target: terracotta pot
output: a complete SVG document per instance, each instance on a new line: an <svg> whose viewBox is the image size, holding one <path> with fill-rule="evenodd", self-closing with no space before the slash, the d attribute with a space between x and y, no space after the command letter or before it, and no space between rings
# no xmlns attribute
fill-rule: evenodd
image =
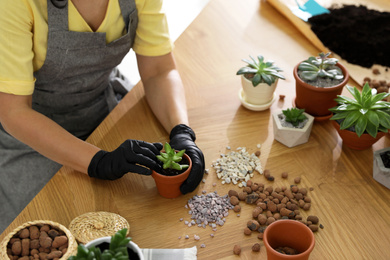
<svg viewBox="0 0 390 260"><path fill-rule="evenodd" d="M337 105L337 102L333 100L342 93L343 88L347 83L349 79L349 74L345 67L339 63L335 64L342 70L344 76L344 80L338 85L331 87L326 88L316 87L306 83L300 79L297 72L299 64L294 67L293 73L296 83L296 91L295 106L302 109L305 109L305 112L315 117L317 121L326 120L331 117L331 113L328 109Z"/></svg>
<svg viewBox="0 0 390 260"><path fill-rule="evenodd" d="M277 85L278 79L270 86L269 85L265 83L261 83L255 87L253 86L252 81L248 80L244 75L241 75L241 80L243 91L243 97L246 102L253 105L262 105L271 103L273 99L274 93L275 90Z"/></svg>
<svg viewBox="0 0 390 260"><path fill-rule="evenodd" d="M359 137L358 136L355 132L347 130L342 130L340 129L340 125L335 120L331 120L332 123L336 130L343 141L343 144L352 149L359 150L364 150L369 148L387 133L382 132L378 132L376 138L374 138L370 135L365 133Z"/></svg>
<svg viewBox="0 0 390 260"><path fill-rule="evenodd" d="M265 230L263 240L266 248L268 260L304 260L309 259L309 256L313 249L315 244L315 238L313 232L304 224L296 220L287 220L278 220L270 224ZM279 247L286 247L286 246L297 250L300 253L296 255L288 255L277 252L275 249Z"/></svg>
<svg viewBox="0 0 390 260"><path fill-rule="evenodd" d="M154 171L152 171L152 176L154 179L156 183L157 188L160 195L166 198L175 198L181 195L180 187L182 183L186 180L191 170L192 166L192 162L190 158L187 154L184 154L184 157L188 160L189 164L189 167L182 173L178 175L174 176L166 176L161 174Z"/></svg>
<svg viewBox="0 0 390 260"><path fill-rule="evenodd" d="M280 110L272 114L273 120L273 127L274 139L278 141L288 147L292 147L308 142L313 124L314 120L314 117L304 112L304 113L308 120L303 128L299 128L283 127L278 116L278 115L284 113Z"/></svg>
<svg viewBox="0 0 390 260"><path fill-rule="evenodd" d="M381 157L381 154L390 151L390 147L386 147L386 148L379 150L375 151L373 155L373 177L375 180L389 189L390 189L390 168L386 168Z"/></svg>

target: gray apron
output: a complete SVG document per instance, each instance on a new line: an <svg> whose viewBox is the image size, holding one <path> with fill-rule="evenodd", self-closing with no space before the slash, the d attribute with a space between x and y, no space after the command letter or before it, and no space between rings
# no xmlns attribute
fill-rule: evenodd
<svg viewBox="0 0 390 260"><path fill-rule="evenodd" d="M67 0L48 0L48 43L46 59L41 69L34 73L36 80L32 102L33 109L49 117L78 138L85 140L115 106L127 91L121 84L124 80L116 68L130 49L133 43L138 20L135 0L119 0L122 16L127 26L125 35L106 45L106 33L88 32L76 32L68 30L68 11ZM29 202L44 186L62 166L57 163L48 159L6 133L0 124L0 234Z"/></svg>

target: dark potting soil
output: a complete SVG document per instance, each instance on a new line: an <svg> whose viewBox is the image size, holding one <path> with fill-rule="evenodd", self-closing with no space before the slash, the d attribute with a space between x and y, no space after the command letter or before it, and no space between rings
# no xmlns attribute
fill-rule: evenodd
<svg viewBox="0 0 390 260"><path fill-rule="evenodd" d="M133 249L127 248L129 259L130 260L138 260L140 259L137 253L132 250ZM107 249L109 249L109 243L105 242L102 243L96 246L99 248L100 248L101 252L102 252Z"/></svg>
<svg viewBox="0 0 390 260"><path fill-rule="evenodd" d="M390 168L390 151L387 151L380 154L380 155L384 165L386 168Z"/></svg>
<svg viewBox="0 0 390 260"><path fill-rule="evenodd" d="M378 64L390 68L390 12L381 12L376 10L372 10L362 5L358 6L352 5L344 5L342 6L333 6L329 9L330 13L314 16L308 20L312 30L322 42L325 46L345 60L352 64L354 64L369 68L374 64Z"/></svg>
<svg viewBox="0 0 390 260"><path fill-rule="evenodd" d="M183 169L179 171L180 170L171 169L167 168L169 169L162 169L162 170L161 174L167 176L175 176L180 174L184 172L187 168L185 169ZM187 164L188 166L189 162L188 161L184 156L181 161L180 160L179 164Z"/></svg>

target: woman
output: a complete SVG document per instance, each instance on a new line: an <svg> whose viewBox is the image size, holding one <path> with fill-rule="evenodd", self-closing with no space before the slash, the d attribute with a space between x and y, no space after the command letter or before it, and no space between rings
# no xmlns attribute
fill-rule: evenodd
<svg viewBox="0 0 390 260"><path fill-rule="evenodd" d="M195 145L195 134L189 126L183 86L175 64L165 16L161 10L162 0L44 0L28 1L2 0L0 4L0 142L0 233L4 230L17 215L50 179L63 164L69 166L80 172L96 178L112 180L118 179L128 172L150 175L152 169L157 170L161 167L154 157L163 146L158 143L151 143L135 140L126 140L118 148L111 152L104 151L84 141L118 102L117 96L126 92L119 86L116 67L131 48L135 51L140 75L144 86L147 100L156 116L170 135L170 145L177 150L186 149L194 164L192 172L181 188L182 193L192 192L202 179L204 168L203 152Z"/></svg>

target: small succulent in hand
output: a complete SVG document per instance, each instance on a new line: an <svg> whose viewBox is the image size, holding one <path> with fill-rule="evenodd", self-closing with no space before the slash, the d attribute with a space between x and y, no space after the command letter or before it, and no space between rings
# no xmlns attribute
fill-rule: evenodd
<svg viewBox="0 0 390 260"><path fill-rule="evenodd" d="M185 149L182 150L178 152L171 148L170 144L166 142L164 146L164 148L165 152L160 151L160 155L157 155L157 159L163 162L163 169L167 169L168 168L178 170L186 169L190 166L186 164L180 164L178 163L182 160L182 156L185 154Z"/></svg>
<svg viewBox="0 0 390 260"><path fill-rule="evenodd" d="M340 125L340 129L348 129L352 127L359 137L366 132L375 138L378 132L378 131L387 132L390 128L390 103L382 100L390 95L389 93L376 93L376 89L371 89L367 82L363 87L361 94L356 87L346 86L349 92L352 94L353 98L339 95L335 100L338 104L337 106L330 109L329 110L334 113L331 119L341 121Z"/></svg>
<svg viewBox="0 0 390 260"><path fill-rule="evenodd" d="M72 256L67 259L70 260L84 260L88 259L95 260L128 260L129 258L127 249L127 245L131 239L131 238L126 237L127 231L126 227L123 229L118 231L111 237L111 241L109 245L109 249L104 250L102 254L100 248L94 247L86 248L84 244L79 244L76 256Z"/></svg>
<svg viewBox="0 0 390 260"><path fill-rule="evenodd" d="M273 61L265 62L263 55L258 55L257 60L250 56L251 60L242 59L247 63L247 66L241 68L237 71L236 75L247 75L246 77L251 80L254 87L261 83L265 83L271 86L278 78L285 79L285 78L282 74L278 73L283 71L279 67L275 66Z"/></svg>
<svg viewBox="0 0 390 260"><path fill-rule="evenodd" d="M306 110L303 109L294 108L283 110L282 111L283 115L284 113L285 119L286 121L291 123L294 126L298 126L299 123L304 121L304 120L308 118L302 113Z"/></svg>
<svg viewBox="0 0 390 260"><path fill-rule="evenodd" d="M319 77L325 78L336 79L340 80L344 78L344 76L340 68L336 66L338 59L334 58L329 58L330 52L326 54L320 52L319 57L310 57L305 61L301 62L299 66L298 65L298 70L301 72L300 75L304 80L312 81L317 79Z"/></svg>

